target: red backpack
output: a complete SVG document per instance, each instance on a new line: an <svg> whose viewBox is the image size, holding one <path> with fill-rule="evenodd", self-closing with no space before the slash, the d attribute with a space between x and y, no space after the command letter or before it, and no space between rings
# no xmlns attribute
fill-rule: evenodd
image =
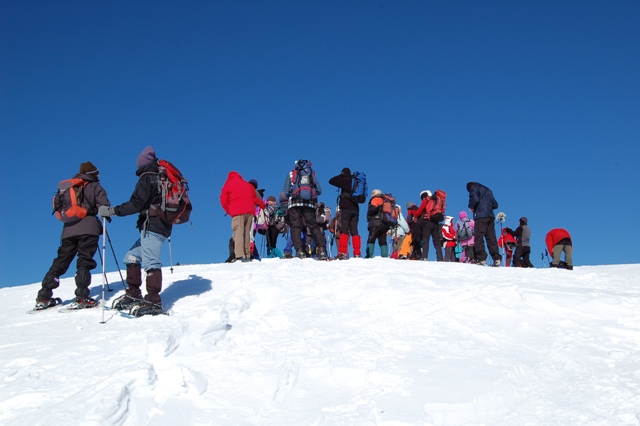
<svg viewBox="0 0 640 426"><path fill-rule="evenodd" d="M433 197L434 202L431 204L431 208L428 212L428 216L429 220L433 221L438 223L443 221L445 217L446 207L446 193L442 190L436 190Z"/></svg>
<svg viewBox="0 0 640 426"><path fill-rule="evenodd" d="M192 205L188 193L189 189L188 182L177 168L171 162L164 160L158 160L159 169L158 176L158 188L162 198L161 205L151 205L149 212L149 216L159 216L166 224L182 224L189 221L192 209Z"/></svg>
<svg viewBox="0 0 640 426"><path fill-rule="evenodd" d="M64 223L71 223L79 221L87 216L87 210L82 204L84 197L84 188L88 182L80 178L63 179L58 185L58 189L53 199L53 213L57 218Z"/></svg>

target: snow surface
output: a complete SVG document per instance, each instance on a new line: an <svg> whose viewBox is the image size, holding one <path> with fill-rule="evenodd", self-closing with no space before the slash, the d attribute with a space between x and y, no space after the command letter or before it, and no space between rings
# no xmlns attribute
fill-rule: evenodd
<svg viewBox="0 0 640 426"><path fill-rule="evenodd" d="M640 413L640 265L586 266L573 270L496 268L459 264L375 259L326 262L270 259L249 263L176 266L173 274L165 267L163 300L172 315L130 319L108 310L97 309L60 313L57 308L30 315L39 284L0 289L0 315L3 325L0 338L0 425L588 425L639 425ZM113 292L106 292L108 304L124 290L118 271L106 274ZM72 278L63 280L55 294L70 303L75 285ZM100 296L102 277L99 272L93 276L92 296Z"/></svg>

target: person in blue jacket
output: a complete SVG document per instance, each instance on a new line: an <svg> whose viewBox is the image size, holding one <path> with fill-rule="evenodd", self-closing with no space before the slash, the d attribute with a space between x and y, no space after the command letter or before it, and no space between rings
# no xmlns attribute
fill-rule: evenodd
<svg viewBox="0 0 640 426"><path fill-rule="evenodd" d="M466 186L469 196L469 200L468 207L473 214L475 223L474 234L474 238L475 260L477 264L486 265L487 253L485 249L485 240L490 255L494 262L494 266L500 266L501 260L495 229L494 214L494 209L498 209L498 204L491 190L487 187L477 182L468 182Z"/></svg>

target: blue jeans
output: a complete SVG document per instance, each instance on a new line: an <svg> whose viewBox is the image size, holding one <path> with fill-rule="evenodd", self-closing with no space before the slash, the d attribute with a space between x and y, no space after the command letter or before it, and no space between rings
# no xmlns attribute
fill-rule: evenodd
<svg viewBox="0 0 640 426"><path fill-rule="evenodd" d="M162 265L160 258L162 243L168 238L160 234L148 231L142 231L140 237L126 254L124 260L124 264L140 264L146 272L153 269L160 269Z"/></svg>

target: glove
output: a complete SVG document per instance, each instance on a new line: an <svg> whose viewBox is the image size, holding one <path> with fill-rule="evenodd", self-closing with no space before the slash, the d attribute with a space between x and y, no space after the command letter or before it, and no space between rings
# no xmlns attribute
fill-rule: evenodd
<svg viewBox="0 0 640 426"><path fill-rule="evenodd" d="M99 207L98 211L98 215L102 217L106 217L115 216L115 213L114 208L104 205L103 205Z"/></svg>

